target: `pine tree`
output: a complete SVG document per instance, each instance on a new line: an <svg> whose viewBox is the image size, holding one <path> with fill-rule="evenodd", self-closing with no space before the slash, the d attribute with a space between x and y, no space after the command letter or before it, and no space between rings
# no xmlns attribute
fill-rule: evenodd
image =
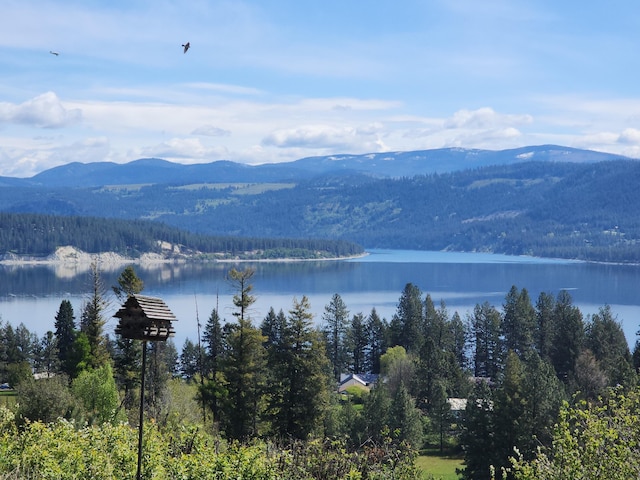
<svg viewBox="0 0 640 480"><path fill-rule="evenodd" d="M505 351L513 351L517 354L522 356L532 348L534 344L534 338L536 330L536 314L526 289L519 290L514 286L512 286L506 297L503 306L503 311L502 330L504 338L504 345Z"/></svg>
<svg viewBox="0 0 640 480"><path fill-rule="evenodd" d="M55 336L57 344L59 362L61 371L72 377L72 372L76 370L72 360L73 354L73 347L76 335L75 319L72 305L69 300L62 300L58 311L55 318Z"/></svg>
<svg viewBox="0 0 640 480"><path fill-rule="evenodd" d="M90 356L89 367L97 368L103 365L110 360L106 344L106 339L103 332L106 321L102 315L108 305L105 299L105 291L100 274L97 263L91 263L90 277L91 293L89 298L85 303L81 314L80 327L81 331L85 334L89 342L90 348Z"/></svg>
<svg viewBox="0 0 640 480"><path fill-rule="evenodd" d="M494 422L492 393L486 381L480 380L474 385L474 389L467 402L462 424L462 432L460 438L460 443L464 453L464 469L460 472L465 480L488 480L490 476L491 466L496 464L496 431Z"/></svg>
<svg viewBox="0 0 640 480"><path fill-rule="evenodd" d="M119 386L124 389L124 404L128 409L135 403L134 393L134 389L139 385L142 365L142 342L126 338L120 336L115 340L114 365L114 371L116 380ZM133 266L127 266L121 273L117 280L117 285L111 287L114 293L120 302L126 301L128 297L142 292L144 287L144 283L137 275Z"/></svg>
<svg viewBox="0 0 640 480"><path fill-rule="evenodd" d="M376 375L380 373L380 357L386 350L388 343L388 332L389 328L387 322L379 317L374 307L367 318L365 327L368 340L368 346L366 354L365 370Z"/></svg>
<svg viewBox="0 0 640 480"><path fill-rule="evenodd" d="M391 345L397 345L402 346L406 349L408 353L418 353L424 340L422 327L423 319L423 307L420 288L408 282L405 286L400 298L396 313L393 317L390 325Z"/></svg>
<svg viewBox="0 0 640 480"><path fill-rule="evenodd" d="M346 305L339 294L335 293L332 297L330 303L326 305L322 317L324 324L323 330L326 338L327 352L332 365L334 377L336 380L340 378L340 374L346 372L347 368L347 358L346 335L349 319L348 320L349 312Z"/></svg>
<svg viewBox="0 0 640 480"><path fill-rule="evenodd" d="M496 379L501 369L502 361L502 340L500 335L501 327L501 317L499 312L487 302L481 305L477 305L474 309L473 315L470 320L470 327L474 345L474 375L477 377L484 377Z"/></svg>
<svg viewBox="0 0 640 480"><path fill-rule="evenodd" d="M417 450L422 447L423 439L422 437L423 433L422 427L421 414L415 405L415 401L409 394L403 382L401 383L395 393L389 412L389 426L396 443L406 442L413 448Z"/></svg>
<svg viewBox="0 0 640 480"><path fill-rule="evenodd" d="M261 400L265 375L265 351L263 346L264 338L259 330L253 326L248 312L255 299L251 294L252 286L249 282L254 272L253 268L242 271L232 269L228 274L236 293L232 299L237 310L232 313L237 319L237 324L226 324L225 335L227 349L223 366L225 385L228 394L226 398L220 420L223 428L229 437L238 440L245 440L258 433L258 423L263 407Z"/></svg>
<svg viewBox="0 0 640 480"><path fill-rule="evenodd" d="M577 359L584 348L585 330L582 314L578 308L572 304L572 299L569 293L563 290L558 295L553 313L554 337L551 352L551 360L554 367L559 378L568 384L573 375Z"/></svg>
<svg viewBox="0 0 640 480"><path fill-rule="evenodd" d="M606 375L609 386L623 385L630 388L636 381L636 376L633 367L633 362L629 346L620 323L614 316L609 305L605 305L592 317L586 328L586 336L585 347L591 350Z"/></svg>
<svg viewBox="0 0 640 480"><path fill-rule="evenodd" d="M537 325L535 339L534 343L540 356L544 359L550 359L555 331L554 318L553 313L555 309L555 298L549 293L541 292L536 303L536 317Z"/></svg>
<svg viewBox="0 0 640 480"><path fill-rule="evenodd" d="M350 363L349 371L356 373L365 373L366 357L366 351L368 344L368 340L366 332L365 320L362 313L358 313L353 316L349 327L347 331L346 340L346 344L348 348Z"/></svg>
<svg viewBox="0 0 640 480"><path fill-rule="evenodd" d="M325 351L325 345L320 332L314 329L312 324L313 316L310 312L310 306L307 298L303 297L301 301L294 300L293 307L289 314L281 339L271 346L276 354L269 356L270 361L271 385L268 403L273 433L282 438L307 439L319 426L328 404L330 366Z"/></svg>
<svg viewBox="0 0 640 480"><path fill-rule="evenodd" d="M204 372L205 378L203 383L199 387L199 400L204 402L208 406L212 413L214 422L218 423L220 411L219 405L225 394L223 374L221 370L225 352L225 342L224 333L218 313L217 309L213 309L205 326L203 337L204 343Z"/></svg>

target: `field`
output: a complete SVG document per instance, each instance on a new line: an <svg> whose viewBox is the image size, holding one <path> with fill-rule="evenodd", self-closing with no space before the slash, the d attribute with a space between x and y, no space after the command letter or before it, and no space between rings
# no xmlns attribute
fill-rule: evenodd
<svg viewBox="0 0 640 480"><path fill-rule="evenodd" d="M17 394L15 390L0 390L0 406L5 406L9 407L13 405L14 405L17 399Z"/></svg>
<svg viewBox="0 0 640 480"><path fill-rule="evenodd" d="M427 475L431 475L438 480L457 480L460 478L456 473L456 468L463 468L463 461L461 457L457 456L441 456L439 452L428 452L419 456L416 461L417 466L424 472L426 479Z"/></svg>

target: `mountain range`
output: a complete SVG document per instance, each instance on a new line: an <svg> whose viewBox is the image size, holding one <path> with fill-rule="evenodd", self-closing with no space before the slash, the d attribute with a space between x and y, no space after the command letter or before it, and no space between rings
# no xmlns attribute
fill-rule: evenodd
<svg viewBox="0 0 640 480"><path fill-rule="evenodd" d="M591 163L625 158L618 155L551 145L544 145L497 151L472 149L450 148L419 151L375 153L358 155L338 155L310 157L291 162L251 166L224 160L207 163L186 165L155 158L141 159L124 164L109 162L84 163L74 162L49 169L29 178L0 177L0 186L79 187L95 187L107 185L146 184L181 184L211 182L297 182L325 175L336 175L363 174L376 178L396 178L435 173L445 173L494 165L507 165L529 161Z"/></svg>
<svg viewBox="0 0 640 480"><path fill-rule="evenodd" d="M0 178L0 212L151 220L197 234L261 238L322 239L354 242L367 248L479 251L600 261L640 263L640 162L615 155L550 145L500 151L451 149L305 158L287 163L250 166L226 161L186 166L157 159L143 159L120 165L104 162L86 164L74 163L57 167L26 179Z"/></svg>

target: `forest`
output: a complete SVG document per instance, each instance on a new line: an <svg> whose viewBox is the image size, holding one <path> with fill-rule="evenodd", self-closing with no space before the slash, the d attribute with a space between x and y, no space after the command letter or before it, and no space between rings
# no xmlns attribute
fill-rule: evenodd
<svg viewBox="0 0 640 480"><path fill-rule="evenodd" d="M190 259L224 258L250 258L261 259L284 258L308 258L343 257L362 253L363 249L358 245L342 240L327 240L270 238L254 238L195 234L156 222L140 220L107 219L95 217L61 216L38 214L16 214L0 212L0 244L4 250L0 252L0 260L6 253L21 256L44 257L54 253L57 248L63 246L72 246L88 253L114 252L133 258L149 252Z"/></svg>
<svg viewBox="0 0 640 480"><path fill-rule="evenodd" d="M0 189L0 211L5 212L152 220L177 227L187 232L209 235L259 238L330 239L356 243L366 248L469 251L482 251L505 254L578 259L590 261L640 263L640 195L636 186L640 173L640 161L617 160L593 163L534 161L396 178L379 178L363 172L348 171L327 173L308 178L232 183L149 184L90 187L4 186Z"/></svg>
<svg viewBox="0 0 640 480"><path fill-rule="evenodd" d="M146 417L144 478L430 479L416 467L416 457L426 449L435 449L462 457L461 479L604 478L637 478L640 473L640 433L634 425L640 410L638 376L640 344L631 351L619 323L607 305L585 318L567 291L530 298L526 288L512 287L501 305L479 304L463 318L409 282L399 295L396 311L390 319L382 318L376 312L352 314L338 292L325 307L320 324L313 324L306 297L293 300L289 312L270 310L264 318L251 318L253 269L230 269L226 277L235 294L229 320L213 309L195 339L187 339L179 350L172 342L149 342L143 413ZM5 386L0 399L0 478L76 478L100 471L100 478L134 478L136 428L139 415L142 342L106 336L103 331L105 302L110 294L122 302L132 295L143 295L144 285L132 266L125 267L114 286L104 286L96 264L90 271L90 291L77 317L68 299L52 315L52 328L40 339L21 325L0 322L0 380ZM339 393L341 375L350 373L373 379L369 385L354 385Z"/></svg>

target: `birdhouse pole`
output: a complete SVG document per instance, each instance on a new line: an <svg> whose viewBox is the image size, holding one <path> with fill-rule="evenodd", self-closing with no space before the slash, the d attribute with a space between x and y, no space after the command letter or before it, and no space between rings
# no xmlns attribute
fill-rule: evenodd
<svg viewBox="0 0 640 480"><path fill-rule="evenodd" d="M142 468L144 405L147 346L147 341L165 341L176 333L171 323L177 319L161 299L139 295L131 295L114 316L120 319L119 323L114 332L124 338L142 341L142 364L139 419L137 472L136 479L141 480Z"/></svg>
<svg viewBox="0 0 640 480"><path fill-rule="evenodd" d="M144 403L145 381L147 346L147 340L142 340L142 364L141 385L140 396L139 419L138 446L137 471L136 476L136 480L141 480L142 466L143 431L144 413Z"/></svg>

